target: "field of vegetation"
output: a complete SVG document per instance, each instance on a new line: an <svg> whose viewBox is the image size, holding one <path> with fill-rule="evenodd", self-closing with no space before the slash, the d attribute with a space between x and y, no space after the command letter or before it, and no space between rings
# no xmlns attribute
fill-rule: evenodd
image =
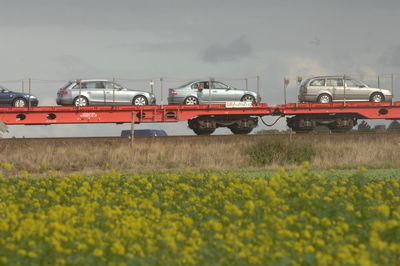
<svg viewBox="0 0 400 266"><path fill-rule="evenodd" d="M361 167L354 175L321 175L310 172L306 162L301 168L289 174L282 169L270 177L260 176L249 178L229 173L196 173L190 172L135 175L124 175L116 171L96 176L84 176L73 174L64 177L28 178L0 178L0 263L11 265L48 265L59 264L134 265L219 264L228 265L261 264L293 265L298 264L321 265L397 265L400 261L400 178L366 178Z"/></svg>
<svg viewBox="0 0 400 266"><path fill-rule="evenodd" d="M398 152L399 135L361 138L352 135L349 139L326 136L288 138L283 137L248 139L211 138L186 141L154 139L136 143L132 149L123 143L30 143L4 144L0 152L0 265L191 265L195 264L234 265L254 264L265 265L400 265L400 176Z"/></svg>
<svg viewBox="0 0 400 266"><path fill-rule="evenodd" d="M134 147L130 148L126 139L122 141L91 141L85 140L53 141L39 140L35 141L23 140L9 143L5 140L0 140L0 162L12 164L15 170L43 174L50 170L53 175L55 171L64 174L75 172L89 174L103 171L111 168L122 172L131 171L136 173L148 170L174 170L185 169L198 170L205 169L239 171L273 171L278 168L293 169L303 161L309 161L312 169L354 169L358 166L363 166L369 169L389 169L400 168L400 134L396 134L334 135L282 136L276 135L272 136L268 135L250 138L233 136L229 138L224 137L200 138L151 138L144 139L137 138Z"/></svg>

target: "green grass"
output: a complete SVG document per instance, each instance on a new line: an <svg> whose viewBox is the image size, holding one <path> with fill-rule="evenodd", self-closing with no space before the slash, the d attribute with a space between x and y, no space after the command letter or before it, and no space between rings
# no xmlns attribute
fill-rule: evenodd
<svg viewBox="0 0 400 266"><path fill-rule="evenodd" d="M400 178L400 169L363 169L362 172L364 177L381 179L388 178ZM339 170L333 169L331 170L313 170L313 173L323 175L323 176L338 177L346 175L352 175L356 174L361 171L357 169L345 170ZM238 172L238 175L242 177L256 178L261 177L272 177L276 171L257 171L255 172ZM289 175L293 171L288 171Z"/></svg>

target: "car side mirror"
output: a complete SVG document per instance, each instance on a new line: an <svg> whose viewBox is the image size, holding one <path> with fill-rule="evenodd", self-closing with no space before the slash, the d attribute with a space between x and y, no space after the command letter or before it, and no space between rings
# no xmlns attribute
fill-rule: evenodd
<svg viewBox="0 0 400 266"><path fill-rule="evenodd" d="M201 92L203 91L203 88L198 88L198 91Z"/></svg>

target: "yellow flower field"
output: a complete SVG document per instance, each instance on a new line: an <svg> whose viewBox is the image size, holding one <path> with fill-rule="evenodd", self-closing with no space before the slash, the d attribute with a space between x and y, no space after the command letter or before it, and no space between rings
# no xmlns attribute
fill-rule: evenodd
<svg viewBox="0 0 400 266"><path fill-rule="evenodd" d="M135 265L217 264L226 265L261 264L280 265L341 265L345 264L372 265L400 265L400 178L373 179L364 177L361 171L355 175L337 176L323 176L310 172L305 164L303 168L288 174L283 169L269 178L263 177L247 178L228 173L193 173L188 171L177 174L164 173L141 175L123 175L115 171L99 176L70 175L65 177L27 178L0 178L0 265L52 265L56 264Z"/></svg>

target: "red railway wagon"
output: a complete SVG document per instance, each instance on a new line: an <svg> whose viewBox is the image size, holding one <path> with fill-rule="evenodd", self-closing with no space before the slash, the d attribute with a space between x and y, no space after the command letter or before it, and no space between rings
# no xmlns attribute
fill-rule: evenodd
<svg viewBox="0 0 400 266"><path fill-rule="evenodd" d="M227 127L235 134L248 134L258 125L259 119L265 116L271 116L286 117L287 125L296 132L308 132L320 125L325 125L333 132L345 132L351 130L357 123L358 119L400 119L400 102L383 102L379 103L365 102L342 102L338 103L291 103L284 105L271 106L267 104L254 104L250 106L234 105L161 105L135 106L87 106L83 107L67 106L52 106L16 108L12 107L0 107L0 120L8 125L39 125L62 124L93 123L125 123L170 122L187 121L189 127L198 135L211 134L219 127Z"/></svg>

